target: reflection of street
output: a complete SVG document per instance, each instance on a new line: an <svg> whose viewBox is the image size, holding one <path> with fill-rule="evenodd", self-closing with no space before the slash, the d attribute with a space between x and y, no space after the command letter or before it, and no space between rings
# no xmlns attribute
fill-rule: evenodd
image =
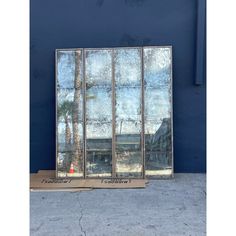
<svg viewBox="0 0 236 236"><path fill-rule="evenodd" d="M145 135L146 150L145 159L146 173L155 173L155 171L167 170L171 168L171 131L170 120L169 118L165 118L156 133L152 135ZM125 134L116 136L116 171L119 176L140 176L142 173L142 162L141 155L140 134ZM112 168L112 140L108 138L95 138L93 139L87 139L87 153L86 172L88 176L111 176ZM58 167L68 173L70 160L72 160L73 150L73 145L63 144L59 144ZM79 172L75 164L75 171L78 175Z"/></svg>
<svg viewBox="0 0 236 236"><path fill-rule="evenodd" d="M79 162L79 160L83 160L82 156L77 160L72 161L73 153L74 155L73 148L71 151L59 152L58 153L57 163L58 173L58 177L83 177L83 169L81 169L82 163ZM73 165L74 169L74 173L69 173L71 162Z"/></svg>
<svg viewBox="0 0 236 236"><path fill-rule="evenodd" d="M91 149L87 152L87 156L86 171L87 175L91 177L97 176L100 177L107 176L111 176L112 168L112 156L111 149L102 149L104 147L101 147L101 149L96 149L91 150Z"/></svg>
<svg viewBox="0 0 236 236"><path fill-rule="evenodd" d="M157 47L139 48L89 49L83 49L83 58L81 49L65 50L58 50L57 55L57 169L60 175L82 176L85 171L86 176L93 177L112 176L112 159L114 159L116 176L141 177L143 170L142 147L141 139L145 141L145 168L147 173L172 169L172 155L171 122L170 118L171 112L171 51L169 47L161 48ZM142 138L142 115L146 134ZM115 146L111 147L113 134L115 139ZM74 167L72 174L70 166Z"/></svg>
<svg viewBox="0 0 236 236"><path fill-rule="evenodd" d="M83 177L83 173L73 173L73 174L65 172L66 171L58 171L58 177L78 177L82 178Z"/></svg>
<svg viewBox="0 0 236 236"><path fill-rule="evenodd" d="M170 176L172 173L172 169L170 168L166 168L168 169L153 170L146 169L145 172L146 175L151 176L159 176L157 175L162 176Z"/></svg>
<svg viewBox="0 0 236 236"><path fill-rule="evenodd" d="M166 168L171 165L167 162L169 162L169 158L171 155L171 153L165 152L155 152L151 151L153 152L146 152L146 168L149 169L153 167L154 168Z"/></svg>
<svg viewBox="0 0 236 236"><path fill-rule="evenodd" d="M142 175L142 166L141 151L134 151L130 150L132 151L126 151L119 153L117 153L116 158L116 171L118 176L122 177L126 177L130 176L137 177Z"/></svg>

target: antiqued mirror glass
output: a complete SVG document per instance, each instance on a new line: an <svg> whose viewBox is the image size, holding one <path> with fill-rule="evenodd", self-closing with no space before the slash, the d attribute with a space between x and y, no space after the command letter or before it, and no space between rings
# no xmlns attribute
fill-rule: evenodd
<svg viewBox="0 0 236 236"><path fill-rule="evenodd" d="M173 147L172 108L172 47L148 47L107 48L93 49L56 49L56 154L57 177L105 178L139 178L150 177L160 178L173 176Z"/></svg>
<svg viewBox="0 0 236 236"><path fill-rule="evenodd" d="M141 150L141 129L142 125L141 116L141 105L142 99L141 95L142 91L141 86L142 81L141 66L141 49L132 48L130 49L119 49L115 50L114 55L115 85L115 142L116 176L119 177L142 177L143 165Z"/></svg>
<svg viewBox="0 0 236 236"><path fill-rule="evenodd" d="M144 55L144 98L145 108L144 113L145 135L145 165L146 169L145 172L146 176L156 176L158 175L167 176L172 174L172 127L171 123L172 109L172 98L171 75L172 71L171 66L171 48L144 48L143 57Z"/></svg>
<svg viewBox="0 0 236 236"><path fill-rule="evenodd" d="M57 118L57 166L57 177L63 177L67 176L74 177L83 177L84 173L83 144L83 121L82 117L83 111L83 105L82 85L83 81L82 72L82 55L81 50L72 51L68 50L57 50L57 65L56 69L57 79Z"/></svg>
<svg viewBox="0 0 236 236"><path fill-rule="evenodd" d="M86 176L91 177L111 177L112 173L112 54L111 50L85 50L85 67L86 89Z"/></svg>

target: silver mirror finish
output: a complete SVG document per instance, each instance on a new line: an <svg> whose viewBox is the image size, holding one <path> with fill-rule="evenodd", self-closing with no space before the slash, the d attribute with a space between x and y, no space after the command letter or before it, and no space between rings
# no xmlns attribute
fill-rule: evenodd
<svg viewBox="0 0 236 236"><path fill-rule="evenodd" d="M82 80L82 51L80 50L73 51L59 50L57 53L57 67L56 71L57 77L57 85L56 89L57 95L57 166L57 177L83 177L84 175L83 141L83 120L82 115L83 111Z"/></svg>
<svg viewBox="0 0 236 236"><path fill-rule="evenodd" d="M168 176L172 174L172 127L171 123L172 109L172 90L171 83L172 85L171 75L172 71L171 64L171 48L144 48L143 54L144 58L144 98L145 108L144 112L145 136L145 165L146 169L145 172L146 176Z"/></svg>
<svg viewBox="0 0 236 236"><path fill-rule="evenodd" d="M149 177L160 178L173 176L173 162L172 87L172 47L158 47L113 48L89 49L56 49L56 115L57 119L56 130L56 155L57 177L77 177L86 178L117 177L140 178Z"/></svg>
<svg viewBox="0 0 236 236"><path fill-rule="evenodd" d="M85 50L85 60L86 96L86 177L111 177L112 173L112 102L112 50Z"/></svg>
<svg viewBox="0 0 236 236"><path fill-rule="evenodd" d="M114 69L115 67L115 136L116 150L115 148L116 168L116 177L142 177L143 163L141 151L141 107L142 97L141 82L142 78L141 69L141 49L135 49L119 49L115 50Z"/></svg>

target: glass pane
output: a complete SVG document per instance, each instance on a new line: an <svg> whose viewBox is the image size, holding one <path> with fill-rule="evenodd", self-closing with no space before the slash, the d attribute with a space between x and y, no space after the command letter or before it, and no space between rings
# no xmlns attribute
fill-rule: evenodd
<svg viewBox="0 0 236 236"><path fill-rule="evenodd" d="M112 50L85 50L86 55L85 62L86 69L85 73L86 81L86 144L87 151L86 164L86 176L91 177L98 177L111 176L112 170L112 69Z"/></svg>
<svg viewBox="0 0 236 236"><path fill-rule="evenodd" d="M172 173L172 149L171 126L171 106L172 108L171 99L172 94L171 91L171 48L155 48L144 48L144 82L145 120L145 151L146 149L145 158L145 172L146 176L171 175Z"/></svg>
<svg viewBox="0 0 236 236"><path fill-rule="evenodd" d="M65 50L57 51L57 173L58 177L64 177L68 176L73 177L83 177L83 132L82 109L83 100L82 95L82 69L81 50L73 50L69 51Z"/></svg>
<svg viewBox="0 0 236 236"><path fill-rule="evenodd" d="M116 173L117 177L138 177L142 176L142 167L141 144L141 58L140 49L116 49L115 52L115 101L115 131L116 145L115 149L116 161Z"/></svg>

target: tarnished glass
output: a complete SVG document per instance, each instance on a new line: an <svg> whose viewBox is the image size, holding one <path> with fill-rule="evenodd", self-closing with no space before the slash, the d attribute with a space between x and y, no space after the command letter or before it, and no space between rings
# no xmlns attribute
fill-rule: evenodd
<svg viewBox="0 0 236 236"><path fill-rule="evenodd" d="M172 102L171 81L171 48L158 48L152 47L150 48L144 48L144 95L145 110L144 111L145 137L145 167L146 171L145 172L146 176L171 175L172 173L172 136L171 117L172 107L171 100Z"/></svg>
<svg viewBox="0 0 236 236"><path fill-rule="evenodd" d="M115 145L116 165L116 176L121 177L141 177L143 165L142 166L141 143L141 103L142 99L141 94L141 53L140 49L117 49L115 52L114 66L115 70L115 139L116 147Z"/></svg>
<svg viewBox="0 0 236 236"><path fill-rule="evenodd" d="M86 96L86 176L91 177L98 177L111 176L112 172L112 70L112 54L111 50L85 50L85 60Z"/></svg>
<svg viewBox="0 0 236 236"><path fill-rule="evenodd" d="M57 144L57 177L83 177L87 178L108 177L128 177L133 178L152 177L162 177L171 176L173 172L173 146L172 113L172 47L157 47L112 48L92 49L61 49L56 51L56 98L57 102L56 115L57 123L56 128Z"/></svg>
<svg viewBox="0 0 236 236"><path fill-rule="evenodd" d="M57 177L83 177L83 140L83 128L82 109L83 105L82 86L82 55L81 50L68 51L66 50L58 50L57 53L57 101Z"/></svg>

